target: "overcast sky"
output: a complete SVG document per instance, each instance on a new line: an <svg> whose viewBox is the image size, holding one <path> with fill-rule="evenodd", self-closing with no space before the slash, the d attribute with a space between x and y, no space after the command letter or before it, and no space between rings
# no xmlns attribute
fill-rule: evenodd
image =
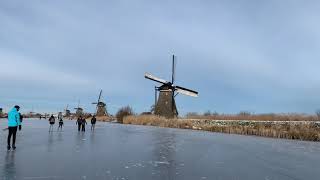
<svg viewBox="0 0 320 180"><path fill-rule="evenodd" d="M320 108L320 6L319 1L287 0L267 0L263 1L251 0L175 0L163 0L159 1L141 0L41 1L13 1L5 0L0 2L0 106L7 110L16 104L21 105L23 111L62 111L68 103L71 109L79 104L89 112L93 112L94 106L90 104L97 100L99 90L103 89L103 98L107 102L109 112L114 113L120 106L131 105L136 112L148 111L154 100L154 86L158 84L142 77L146 71L168 80L171 75L171 57L173 53L178 57L176 84L188 88L199 91L199 98L178 95L176 99L180 115L189 112L203 112L207 110L228 113L236 113L243 110L259 113L278 112L300 112L311 113Z"/></svg>

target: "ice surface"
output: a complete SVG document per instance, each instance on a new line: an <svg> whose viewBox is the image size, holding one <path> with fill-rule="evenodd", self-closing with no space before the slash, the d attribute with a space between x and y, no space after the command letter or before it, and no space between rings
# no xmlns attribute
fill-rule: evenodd
<svg viewBox="0 0 320 180"><path fill-rule="evenodd" d="M49 128L48 122L44 120L34 120L24 119L22 131L18 133L16 151L6 151L6 143L7 131L0 131L1 146L0 151L0 179L107 179L168 180L175 179L179 180L214 179L228 180L232 179L255 180L259 179L278 180L300 179L313 180L320 180L320 144L316 142L305 142L246 136L232 135L197 131L116 124L98 122L96 130L91 133L89 124L85 133L78 132L75 121L65 121L65 126L62 132L55 131L51 133L48 132ZM0 129L6 128L6 120L0 119Z"/></svg>

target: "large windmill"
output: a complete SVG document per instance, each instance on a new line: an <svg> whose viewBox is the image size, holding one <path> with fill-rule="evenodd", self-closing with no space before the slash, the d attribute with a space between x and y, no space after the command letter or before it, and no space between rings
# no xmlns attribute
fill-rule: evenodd
<svg viewBox="0 0 320 180"><path fill-rule="evenodd" d="M78 107L73 109L77 110L76 111L75 115L77 116L75 117L79 117L83 115L83 108L80 107L80 99L78 102Z"/></svg>
<svg viewBox="0 0 320 180"><path fill-rule="evenodd" d="M96 106L96 116L106 116L108 115L106 107L106 104L105 103L101 101L102 97L102 89L99 94L98 101L91 104L95 104Z"/></svg>
<svg viewBox="0 0 320 180"><path fill-rule="evenodd" d="M198 97L198 92L182 87L174 85L175 77L175 68L176 64L175 57L173 54L172 67L172 76L171 81L164 80L157 77L149 73L145 73L145 78L155 81L161 84L163 84L159 87L155 86L155 101L154 114L162 116L169 118L173 118L178 116L178 112L176 106L175 100L175 96L179 94L183 94L189 96ZM157 93L158 91L159 93L159 98L157 94Z"/></svg>

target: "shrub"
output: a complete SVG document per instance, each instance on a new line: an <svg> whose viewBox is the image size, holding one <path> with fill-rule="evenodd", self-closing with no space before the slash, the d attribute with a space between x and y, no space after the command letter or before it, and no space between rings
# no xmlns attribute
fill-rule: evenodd
<svg viewBox="0 0 320 180"><path fill-rule="evenodd" d="M203 115L204 116L211 116L211 113L209 109L208 111L204 112Z"/></svg>
<svg viewBox="0 0 320 180"><path fill-rule="evenodd" d="M239 111L239 116L250 116L252 114L248 111L241 111L240 113Z"/></svg>
<svg viewBox="0 0 320 180"><path fill-rule="evenodd" d="M131 107L130 106L126 106L121 108L120 108L116 114L117 122L122 123L123 123L123 121L124 117L132 115L134 115L134 113Z"/></svg>
<svg viewBox="0 0 320 180"><path fill-rule="evenodd" d="M194 112L190 112L186 114L186 117L191 119L194 118L198 117L199 116L198 113Z"/></svg>

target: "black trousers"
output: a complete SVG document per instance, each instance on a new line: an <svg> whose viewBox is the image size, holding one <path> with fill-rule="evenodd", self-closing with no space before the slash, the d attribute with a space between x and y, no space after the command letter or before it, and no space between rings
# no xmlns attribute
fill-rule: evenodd
<svg viewBox="0 0 320 180"><path fill-rule="evenodd" d="M86 125L82 124L82 131L85 131L85 126Z"/></svg>
<svg viewBox="0 0 320 180"><path fill-rule="evenodd" d="M8 130L9 130L7 142L8 146L10 146L11 137L13 136L12 142L12 146L15 146L16 136L17 131L18 127L17 126L15 127L9 127Z"/></svg>
<svg viewBox="0 0 320 180"><path fill-rule="evenodd" d="M81 124L78 123L78 131L82 130L81 129Z"/></svg>
<svg viewBox="0 0 320 180"><path fill-rule="evenodd" d="M95 124L91 124L91 130L94 130L95 126Z"/></svg>

